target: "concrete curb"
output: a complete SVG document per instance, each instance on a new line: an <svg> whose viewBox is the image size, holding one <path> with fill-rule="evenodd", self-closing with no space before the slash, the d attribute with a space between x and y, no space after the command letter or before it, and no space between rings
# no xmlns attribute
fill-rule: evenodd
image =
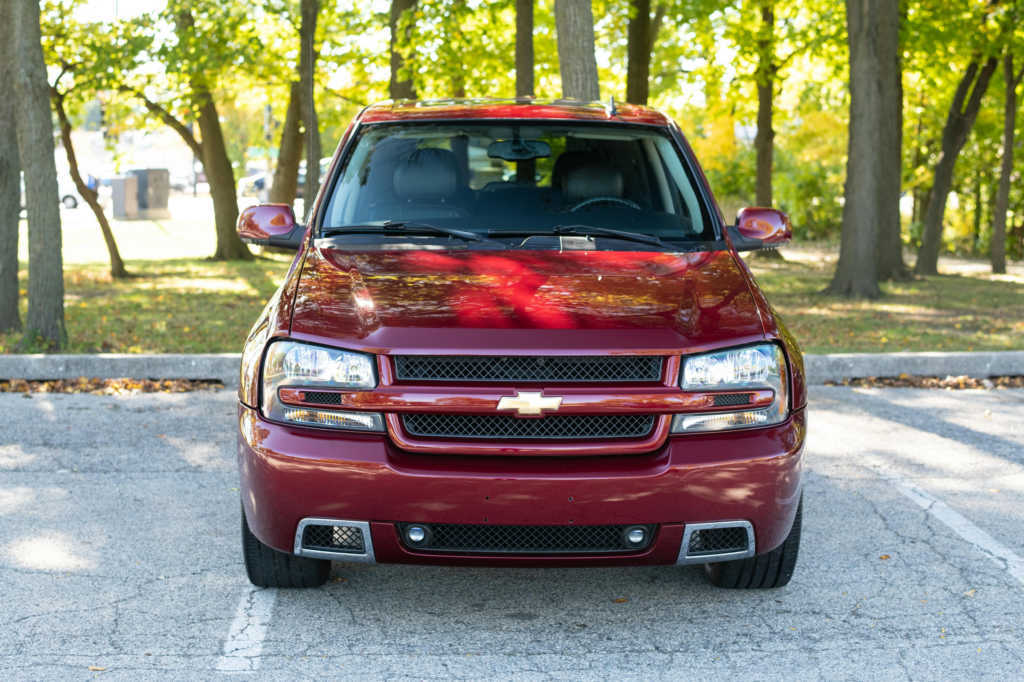
<svg viewBox="0 0 1024 682"><path fill-rule="evenodd" d="M112 378L127 377L157 379L210 379L222 381L226 386L237 386L240 354L224 353L220 354L161 354L143 355L121 354L65 355L0 355L0 379L27 379L31 380L64 379L81 377ZM903 374L926 376L964 375L981 378L991 376L1024 375L1024 351L938 352L872 354L868 353L805 355L808 384L815 384L861 377L894 377Z"/></svg>

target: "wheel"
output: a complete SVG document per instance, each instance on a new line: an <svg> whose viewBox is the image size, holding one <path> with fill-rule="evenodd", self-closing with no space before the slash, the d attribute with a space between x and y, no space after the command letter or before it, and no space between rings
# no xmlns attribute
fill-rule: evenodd
<svg viewBox="0 0 1024 682"><path fill-rule="evenodd" d="M61 200L64 207L69 209L73 209L77 208L78 202L76 198L71 195L66 195Z"/></svg>
<svg viewBox="0 0 1024 682"><path fill-rule="evenodd" d="M799 549L802 521L802 496L791 529L787 537L779 547L765 554L738 560L705 564L705 571L709 581L717 587L737 589L751 589L774 588L785 586L791 579L796 563Z"/></svg>
<svg viewBox="0 0 1024 682"><path fill-rule="evenodd" d="M278 551L260 542L250 530L243 510L241 519L242 545L246 569L250 582L259 587L303 588L323 585L328 579L331 568L331 560L308 558Z"/></svg>

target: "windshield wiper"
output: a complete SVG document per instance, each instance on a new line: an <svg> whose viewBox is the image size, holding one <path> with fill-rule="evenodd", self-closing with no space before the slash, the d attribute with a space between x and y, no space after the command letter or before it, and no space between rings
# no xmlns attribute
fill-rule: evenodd
<svg viewBox="0 0 1024 682"><path fill-rule="evenodd" d="M322 236L328 237L343 234L353 234L362 233L403 235L421 233L444 235L470 241L482 241L486 238L475 232L442 227L428 223L409 221L395 221L390 220L379 223L349 226L322 227Z"/></svg>
<svg viewBox="0 0 1024 682"><path fill-rule="evenodd" d="M667 248L669 246L656 236L639 233L579 224L566 224L564 225L557 225L547 230L493 230L488 232L488 237L517 236L560 236L564 235L592 237L597 236L604 236L628 241L632 241Z"/></svg>

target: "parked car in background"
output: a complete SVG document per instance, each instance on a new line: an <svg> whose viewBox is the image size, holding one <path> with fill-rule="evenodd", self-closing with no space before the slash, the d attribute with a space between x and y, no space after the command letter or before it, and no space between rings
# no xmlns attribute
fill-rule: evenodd
<svg viewBox="0 0 1024 682"><path fill-rule="evenodd" d="M71 209L76 209L82 200L72 179L69 175L58 173L58 197L61 204L64 208ZM24 177L22 173L21 180L21 210L24 210L26 205Z"/></svg>
<svg viewBox="0 0 1024 682"><path fill-rule="evenodd" d="M318 586L328 578L331 561L516 566L703 565L713 584L736 589L785 586L794 572L801 532L806 391L801 349L766 300L738 251L775 247L792 236L788 218L769 208L743 209L734 225L725 224L692 151L674 121L645 107L553 102L485 101L385 103L367 108L351 123L303 226L286 205L255 206L242 211L237 230L246 242L297 249L290 272L255 323L243 347L238 410L238 461L241 475L242 551L249 578L256 586Z"/></svg>

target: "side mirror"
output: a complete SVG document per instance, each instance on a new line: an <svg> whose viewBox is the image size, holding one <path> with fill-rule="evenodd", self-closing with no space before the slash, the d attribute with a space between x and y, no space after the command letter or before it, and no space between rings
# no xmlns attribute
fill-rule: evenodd
<svg viewBox="0 0 1024 682"><path fill-rule="evenodd" d="M738 212L736 225L728 227L729 235L737 251L749 251L753 250L775 248L789 241L792 237L792 230L790 220L786 214L775 209L767 208L747 207Z"/></svg>
<svg viewBox="0 0 1024 682"><path fill-rule="evenodd" d="M237 232L242 241L252 244L298 250L305 232L305 227L296 223L292 208L285 204L264 204L249 207L242 211L237 221Z"/></svg>

